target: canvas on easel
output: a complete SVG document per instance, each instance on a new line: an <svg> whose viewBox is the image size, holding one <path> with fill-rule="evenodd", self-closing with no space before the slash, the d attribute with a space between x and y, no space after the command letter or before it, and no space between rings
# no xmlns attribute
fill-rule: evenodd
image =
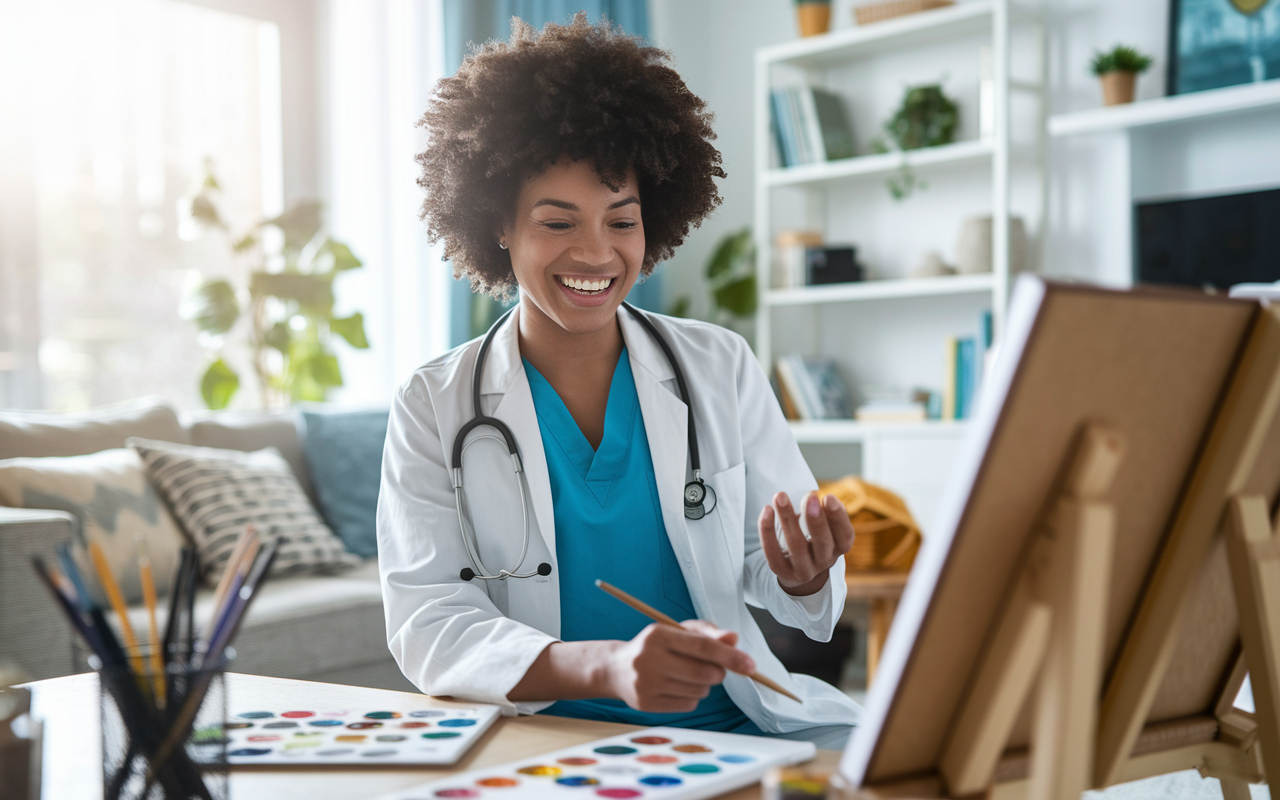
<svg viewBox="0 0 1280 800"><path fill-rule="evenodd" d="M1066 798L1088 789L1189 768L1220 777L1229 796L1262 779L1265 750L1280 751L1280 732L1263 719L1277 700L1274 630L1280 578L1268 581L1275 544L1270 516L1280 485L1280 314L1255 304L1178 290L1113 291L1022 278L1016 290L1002 347L986 383L937 534L926 539L905 592L860 724L843 758L839 778L849 792L883 796L943 797L976 794ZM1246 668L1270 681L1259 692L1257 717L1232 706ZM1249 600L1249 613L1236 615L1241 596Z"/></svg>

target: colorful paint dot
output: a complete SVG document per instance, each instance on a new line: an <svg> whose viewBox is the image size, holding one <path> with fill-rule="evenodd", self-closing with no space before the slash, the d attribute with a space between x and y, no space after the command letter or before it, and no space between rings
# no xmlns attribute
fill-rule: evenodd
<svg viewBox="0 0 1280 800"><path fill-rule="evenodd" d="M441 798L469 798L480 797L479 792L468 788L446 788L435 791L434 796Z"/></svg>
<svg viewBox="0 0 1280 800"><path fill-rule="evenodd" d="M404 729L417 729L429 727L431 723L418 721L408 721L401 723L400 727Z"/></svg>
<svg viewBox="0 0 1280 800"><path fill-rule="evenodd" d="M398 751L392 748L385 748L379 749L364 751L360 756L370 758L394 756Z"/></svg>
<svg viewBox="0 0 1280 800"><path fill-rule="evenodd" d="M672 749L678 752L687 753L705 753L712 752L710 748L696 744L684 744L674 746Z"/></svg>
<svg viewBox="0 0 1280 800"><path fill-rule="evenodd" d="M749 763L756 760L754 757L746 755L734 754L727 754L718 757L718 760L727 763L736 764Z"/></svg>
<svg viewBox="0 0 1280 800"><path fill-rule="evenodd" d="M422 734L422 738L427 739L448 739L460 737L461 734L457 732L430 732Z"/></svg>
<svg viewBox="0 0 1280 800"><path fill-rule="evenodd" d="M223 724L224 730L233 730L244 729L253 727L253 723L247 722L227 722Z"/></svg>
<svg viewBox="0 0 1280 800"><path fill-rule="evenodd" d="M376 737L376 741L383 742L398 742L403 741L408 737L401 735L380 735Z"/></svg>
<svg viewBox="0 0 1280 800"><path fill-rule="evenodd" d="M442 727L468 727L476 725L476 720L472 719L449 719L440 721L438 725Z"/></svg>
<svg viewBox="0 0 1280 800"><path fill-rule="evenodd" d="M255 736L250 736L245 740L252 742L263 742L278 741L282 739L282 737L278 735L257 735Z"/></svg>
<svg viewBox="0 0 1280 800"><path fill-rule="evenodd" d="M340 726L343 724L341 720L335 719L321 719L317 720L308 721L308 725L316 727L333 727Z"/></svg>
<svg viewBox="0 0 1280 800"><path fill-rule="evenodd" d="M595 778L587 776L566 776L556 780L557 784L568 786L592 786L599 785L600 781Z"/></svg>
<svg viewBox="0 0 1280 800"><path fill-rule="evenodd" d="M346 710L336 710L334 711L328 711L322 712L322 716L329 717L339 717L346 716L349 712Z"/></svg>
<svg viewBox="0 0 1280 800"><path fill-rule="evenodd" d="M417 710L409 712L409 717L420 718L433 718L446 716L445 712L438 710Z"/></svg>
<svg viewBox="0 0 1280 800"><path fill-rule="evenodd" d="M335 748L317 751L316 755L323 757L337 757L349 755L356 751L352 748L346 747L344 748Z"/></svg>
<svg viewBox="0 0 1280 800"><path fill-rule="evenodd" d="M679 778L669 776L657 775L643 777L639 779L640 783L645 785L659 787L668 787L680 785L683 781Z"/></svg>
<svg viewBox="0 0 1280 800"><path fill-rule="evenodd" d="M309 740L291 741L284 744L285 750L298 750L306 748L320 747L324 743L322 739L316 739L314 740Z"/></svg>
<svg viewBox="0 0 1280 800"><path fill-rule="evenodd" d="M569 766L586 766L596 764L598 760L585 757L567 757L565 758L558 759L558 763Z"/></svg>
<svg viewBox="0 0 1280 800"><path fill-rule="evenodd" d="M334 742L350 743L363 743L368 737L365 735L340 735L335 737Z"/></svg>
<svg viewBox="0 0 1280 800"><path fill-rule="evenodd" d="M624 800L641 796L641 792L633 789L613 787L609 788L596 789L596 794L599 796L616 800Z"/></svg>
<svg viewBox="0 0 1280 800"><path fill-rule="evenodd" d="M274 716L273 712L265 711L253 711L249 712L244 712L237 715L241 718L246 719L261 719L270 718Z"/></svg>
<svg viewBox="0 0 1280 800"><path fill-rule="evenodd" d="M562 774L562 770L558 767L545 765L534 765L527 767L521 768L517 770L518 773L526 775L542 777L554 777Z"/></svg>
<svg viewBox="0 0 1280 800"><path fill-rule="evenodd" d="M307 711L289 711L281 713L280 717L293 719L306 718L315 716L315 712Z"/></svg>
<svg viewBox="0 0 1280 800"><path fill-rule="evenodd" d="M710 764L686 764L678 767L680 771L691 774L708 774L720 771L718 766Z"/></svg>
<svg viewBox="0 0 1280 800"><path fill-rule="evenodd" d="M364 715L368 719L380 720L393 719L397 719L401 716L398 712L390 711L373 711Z"/></svg>
<svg viewBox="0 0 1280 800"><path fill-rule="evenodd" d="M265 729L284 729L297 728L300 724L290 721L278 721L274 722L266 723L261 726ZM313 722L309 724L316 725L323 724L319 722Z"/></svg>
<svg viewBox="0 0 1280 800"><path fill-rule="evenodd" d="M322 736L322 733L318 732L303 731L299 731L294 733L294 738L317 738Z"/></svg>
<svg viewBox="0 0 1280 800"><path fill-rule="evenodd" d="M632 743L644 745L658 745L669 744L672 740L668 738L659 736L643 736L630 739Z"/></svg>
<svg viewBox="0 0 1280 800"><path fill-rule="evenodd" d="M477 785L489 788L510 788L519 785L519 781L515 779L506 777L493 777L481 779L476 781Z"/></svg>
<svg viewBox="0 0 1280 800"><path fill-rule="evenodd" d="M380 722L354 722L347 725L347 728L354 730L367 730L381 728L384 724Z"/></svg>
<svg viewBox="0 0 1280 800"><path fill-rule="evenodd" d="M643 763L652 764L668 764L677 762L679 759L673 756L656 754L640 756L637 760Z"/></svg>
<svg viewBox="0 0 1280 800"><path fill-rule="evenodd" d="M271 752L271 748L242 748L227 752L229 756L258 756L267 754Z"/></svg>
<svg viewBox="0 0 1280 800"><path fill-rule="evenodd" d="M605 755L628 755L638 752L635 748L619 745L608 745L595 748L594 752Z"/></svg>

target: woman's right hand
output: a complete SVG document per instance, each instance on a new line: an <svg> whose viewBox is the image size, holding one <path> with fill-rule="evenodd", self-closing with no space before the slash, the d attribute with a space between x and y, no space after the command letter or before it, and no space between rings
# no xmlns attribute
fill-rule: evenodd
<svg viewBox="0 0 1280 800"><path fill-rule="evenodd" d="M676 628L666 625L650 624L631 640L623 643L613 652L609 666L609 681L614 695L636 710L659 713L688 712L694 710L700 700L708 695L712 686L720 684L728 671L744 674L755 673L755 662L745 653L736 648L738 635L699 620L690 620Z"/></svg>

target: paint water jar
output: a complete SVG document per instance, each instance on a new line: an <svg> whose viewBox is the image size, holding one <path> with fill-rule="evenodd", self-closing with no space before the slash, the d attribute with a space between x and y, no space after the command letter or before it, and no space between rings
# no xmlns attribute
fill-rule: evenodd
<svg viewBox="0 0 1280 800"><path fill-rule="evenodd" d="M227 698L225 672L231 652L214 664L170 662L157 675L149 655L143 648L135 659L130 653L127 667L101 664L91 657L91 665L98 671L101 716L104 800L226 800L229 796L226 732Z"/></svg>

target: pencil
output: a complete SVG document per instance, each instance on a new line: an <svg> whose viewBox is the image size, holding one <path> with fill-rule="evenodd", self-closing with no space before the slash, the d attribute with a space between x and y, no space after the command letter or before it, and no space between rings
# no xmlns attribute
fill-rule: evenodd
<svg viewBox="0 0 1280 800"><path fill-rule="evenodd" d="M657 609L606 582L597 579L594 585L657 623L672 627L683 628L676 620ZM746 676L758 683L799 703L803 701L773 680L757 672L754 672Z"/></svg>
<svg viewBox="0 0 1280 800"><path fill-rule="evenodd" d="M137 640L129 620L128 611L119 587L101 548L96 542L90 541L88 546L91 559L103 588L112 607L119 619L121 631L125 641L129 659L137 676L142 677L144 673L144 667L142 662Z"/></svg>
<svg viewBox="0 0 1280 800"><path fill-rule="evenodd" d="M164 709L166 700L165 670L162 652L162 643L159 636L156 613L156 596L150 560L145 550L144 542L140 535L137 538L139 553L139 573L143 596L148 615L148 629L150 641L151 682L157 708Z"/></svg>

